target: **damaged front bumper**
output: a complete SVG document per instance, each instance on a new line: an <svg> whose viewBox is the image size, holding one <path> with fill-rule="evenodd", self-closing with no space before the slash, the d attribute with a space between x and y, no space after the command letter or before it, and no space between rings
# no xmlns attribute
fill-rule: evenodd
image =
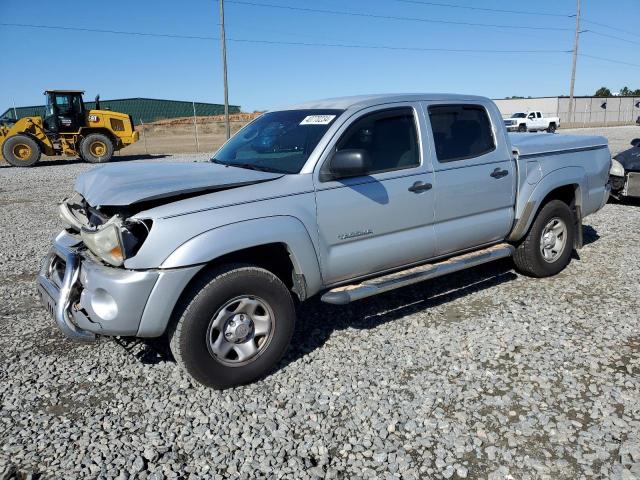
<svg viewBox="0 0 640 480"><path fill-rule="evenodd" d="M623 197L633 197L640 198L640 172L629 172L622 176L618 176L610 175L610 182L612 186L612 193L616 198Z"/></svg>
<svg viewBox="0 0 640 480"><path fill-rule="evenodd" d="M95 339L97 335L114 335L131 336L137 334L147 301L160 275L157 271L135 271L110 267L93 260L84 254L80 238L64 231L56 239L52 249L43 261L41 270L37 278L37 288L43 305L52 314L59 329L69 338L80 341L90 341Z"/></svg>

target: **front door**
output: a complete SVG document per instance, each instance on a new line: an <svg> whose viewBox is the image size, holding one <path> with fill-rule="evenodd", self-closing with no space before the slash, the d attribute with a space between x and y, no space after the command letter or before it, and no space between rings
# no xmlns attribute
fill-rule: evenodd
<svg viewBox="0 0 640 480"><path fill-rule="evenodd" d="M423 143L425 124L419 105L406 104L401 106L368 109L343 126L327 149L327 153L316 176L316 195L321 267L324 283L329 285L416 262L431 257L434 251L433 209L434 193L431 187L434 179L430 159L428 143ZM371 160L370 169L364 175L348 178L325 178L330 169L330 161L333 153L343 149L365 150Z"/></svg>
<svg viewBox="0 0 640 480"><path fill-rule="evenodd" d="M436 255L440 256L504 240L511 228L514 217L514 208L517 171L503 134L498 140L495 133L503 130L493 127L501 121L499 112L487 105L469 103L453 104L435 103L423 106L427 111L436 153L434 161L436 198L435 215Z"/></svg>

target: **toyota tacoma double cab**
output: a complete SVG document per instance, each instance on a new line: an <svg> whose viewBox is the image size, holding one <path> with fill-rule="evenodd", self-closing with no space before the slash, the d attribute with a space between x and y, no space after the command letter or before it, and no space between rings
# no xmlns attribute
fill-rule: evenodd
<svg viewBox="0 0 640 480"><path fill-rule="evenodd" d="M282 356L294 332L297 303L319 294L324 302L340 305L502 258L512 257L519 272L536 278L559 273L569 263L573 249L582 247L582 219L603 207L609 196L608 178L611 159L606 139L599 137L507 134L498 108L484 97L444 94L409 94L360 96L308 102L263 114L236 133L205 163L122 163L100 167L78 176L74 193L59 206L65 226L45 258L36 283L43 303L64 335L82 341L102 336L167 337L176 361L198 382L218 389L251 382L269 373Z"/></svg>
<svg viewBox="0 0 640 480"><path fill-rule="evenodd" d="M508 131L526 132L545 131L549 133L554 133L560 125L560 121L559 117L546 117L539 111L532 111L528 112L521 112L515 113L509 118L504 120L504 124Z"/></svg>

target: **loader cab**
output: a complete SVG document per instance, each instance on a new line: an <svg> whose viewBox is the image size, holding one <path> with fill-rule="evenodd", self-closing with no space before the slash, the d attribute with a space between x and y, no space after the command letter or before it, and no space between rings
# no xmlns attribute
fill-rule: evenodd
<svg viewBox="0 0 640 480"><path fill-rule="evenodd" d="M83 91L67 90L53 90L44 92L47 100L44 121L45 130L54 133L76 132L85 125L85 108L82 97Z"/></svg>

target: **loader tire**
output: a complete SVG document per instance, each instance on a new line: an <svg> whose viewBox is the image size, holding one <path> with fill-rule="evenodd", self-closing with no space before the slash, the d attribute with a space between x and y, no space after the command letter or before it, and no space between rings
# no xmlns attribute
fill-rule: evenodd
<svg viewBox="0 0 640 480"><path fill-rule="evenodd" d="M11 137L4 142L2 150L3 157L10 165L18 167L30 167L39 161L41 154L41 149L37 142L32 138L26 135L19 134Z"/></svg>
<svg viewBox="0 0 640 480"><path fill-rule="evenodd" d="M99 133L93 133L83 139L80 145L80 158L90 163L105 163L111 160L114 152L113 142L106 135Z"/></svg>

